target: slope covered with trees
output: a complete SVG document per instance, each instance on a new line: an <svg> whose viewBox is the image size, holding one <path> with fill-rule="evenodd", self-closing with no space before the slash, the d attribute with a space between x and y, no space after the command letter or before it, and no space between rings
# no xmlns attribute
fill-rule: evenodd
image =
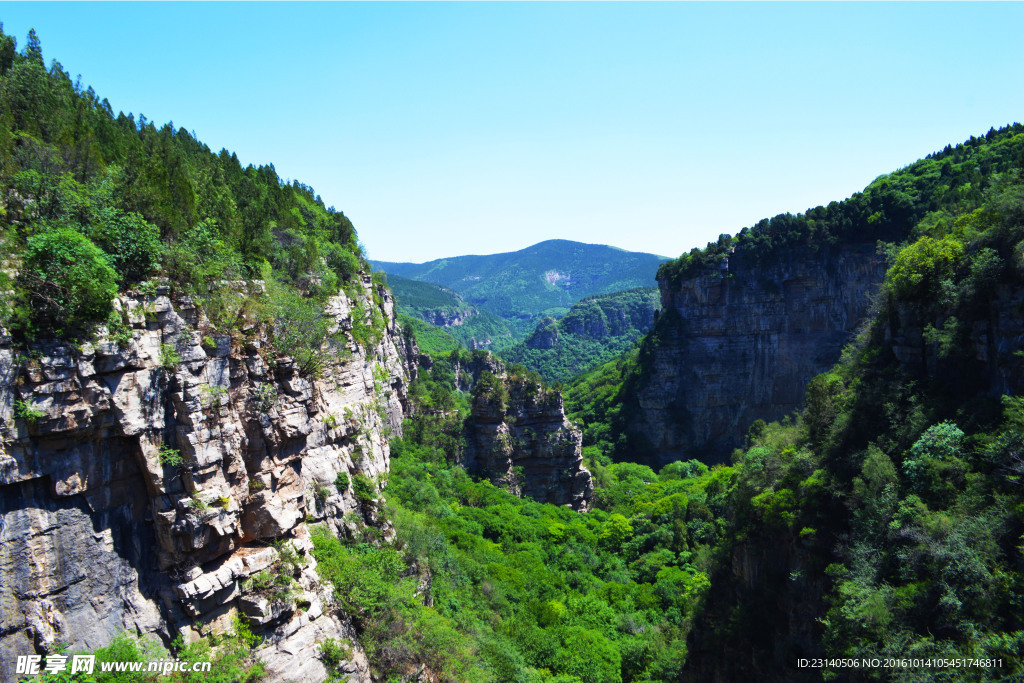
<svg viewBox="0 0 1024 683"><path fill-rule="evenodd" d="M1024 125L1016 123L999 129L991 128L985 136L971 138L961 144L951 145L898 171L880 176L863 190L847 199L812 208L801 214L781 214L743 229L735 236L723 235L703 249L696 248L659 268L658 279L671 283L679 281L714 265L732 250L739 251L755 259L770 259L780 251L801 245L819 249L840 243L885 241L899 242L907 238L914 227L926 230L978 206L995 175L1024 165Z"/></svg>
<svg viewBox="0 0 1024 683"><path fill-rule="evenodd" d="M563 316L573 304L586 297L653 285L653 279L659 264L666 259L657 255L626 251L607 246L586 244L564 240L549 240L518 251L500 254L460 256L436 260L421 264L374 262L374 267L389 274L439 284L456 291L469 303L504 319L518 338L525 337L544 316Z"/></svg>
<svg viewBox="0 0 1024 683"><path fill-rule="evenodd" d="M484 348L497 351L513 343L513 333L505 321L495 315L467 303L457 292L433 283L413 280L397 275L387 275L387 282L394 296L400 313L437 328L444 328L444 332L454 338L466 349ZM426 331L430 328L418 324L417 328Z"/></svg>
<svg viewBox="0 0 1024 683"><path fill-rule="evenodd" d="M56 59L46 68L39 41L32 32L23 51L17 52L14 38L0 34L0 258L6 263L0 289L15 293L0 302L0 322L22 338L84 336L101 323L116 335L125 325L109 304L117 290L131 287L152 276L165 276L176 292L193 294L217 329L226 331L260 321L276 327L282 348L293 347L310 363L328 334L319 313L326 297L349 285L365 265L353 226L343 213L325 205L309 186L281 179L272 166L243 166L235 155L225 150L215 153L186 130L169 123L158 127L143 116L115 112L109 102L71 78ZM267 297L239 297L230 282L258 278L266 282Z"/></svg>
<svg viewBox="0 0 1024 683"><path fill-rule="evenodd" d="M715 521L720 532L706 600L690 634L684 679L817 680L823 672L796 669L799 657L910 658L911 663L854 670L826 666L825 678L860 680L1001 680L1020 673L1024 628L1019 607L1024 568L1020 403L1022 356L1019 308L1024 293L1024 191L1020 162L1024 136L1017 124L942 153L947 157L1001 158L1000 172L974 178L978 194L949 203L924 193L915 201L930 208L914 223L894 227L887 274L877 306L836 367L810 382L803 411L779 424L754 423L747 436L747 447L734 452L731 466L716 468L728 499ZM588 373L567 390L567 406L585 426L584 441L600 459L630 460L644 444L629 439L625 426L636 409L636 387L653 373L648 354L673 329L660 323L636 352ZM706 252L675 262L685 268L668 276L683 278L692 261L721 254L713 244ZM896 181L882 177L872 188Z"/></svg>
<svg viewBox="0 0 1024 683"><path fill-rule="evenodd" d="M519 363L538 372L548 382L567 382L583 372L620 355L635 344L653 326L660 299L657 288L646 288L587 298L575 304L566 315L559 319L546 318L539 323L532 334L523 341L500 353L503 358L513 363Z"/></svg>

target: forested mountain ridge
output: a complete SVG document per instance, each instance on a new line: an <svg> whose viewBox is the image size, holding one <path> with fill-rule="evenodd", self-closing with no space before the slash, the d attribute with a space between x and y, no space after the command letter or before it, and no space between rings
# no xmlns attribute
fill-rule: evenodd
<svg viewBox="0 0 1024 683"><path fill-rule="evenodd" d="M582 372L618 356L638 341L653 325L659 306L658 291L653 287L590 297L577 302L561 319L545 318L525 340L501 352L501 357L513 363L520 363L536 371L548 382L567 382Z"/></svg>
<svg viewBox="0 0 1024 683"><path fill-rule="evenodd" d="M872 294L882 280L893 243L947 231L958 217L977 208L994 181L1019 167L1024 156L1024 126L1013 124L948 149L873 181L864 192L796 216L785 214L719 240L662 266L659 273L663 313L640 354L640 365L623 397L615 429L617 442L631 441L628 457L658 463L694 456L720 460L743 441L747 426L756 419L775 420L800 407L804 384L838 360L840 351L872 306Z"/></svg>
<svg viewBox="0 0 1024 683"><path fill-rule="evenodd" d="M688 661L677 680L862 680L1005 680L1021 673L1024 626L1018 606L1024 581L1024 507L1020 437L1022 332L1018 307L1024 295L1024 194L1021 127L1016 124L944 153L992 157L996 146L1002 161L977 181L986 188L974 198L944 205L895 233L900 242L883 250L886 275L858 333L833 367L808 383L802 410L775 424L754 420L728 466L713 468L715 490L723 495L710 508L716 528L715 559L708 568L710 586L688 637ZM668 309L637 351L584 375L566 394L571 418L584 423L584 452L605 462L643 457L644 442L631 439L626 427L640 413L643 387L662 381L666 370L658 350L684 343L700 319L683 320L670 306L681 291L703 287L717 293L734 268L733 255L718 281L713 277L727 251L709 247L707 262L698 271L661 278ZM795 663L801 657L919 658L899 670L880 668L801 670ZM870 246L834 245L777 248L764 258L779 265L795 257L820 262L824 254ZM974 657L972 669L935 660ZM606 472L592 465L599 485ZM688 265L703 255L676 262Z"/></svg>
<svg viewBox="0 0 1024 683"><path fill-rule="evenodd" d="M389 287L395 296L397 305L401 314L415 318L432 326L443 328L446 333L470 350L481 348L498 350L512 343L512 333L508 326L501 318L467 303L457 292L430 282L423 282L389 274L387 278Z"/></svg>
<svg viewBox="0 0 1024 683"><path fill-rule="evenodd" d="M312 561L311 529L371 539L384 535L378 495L388 468L389 440L400 431L416 346L395 326L393 302L386 286L369 274L350 221L299 182L284 183L271 166L244 166L226 150L216 154L185 130L114 112L108 102L73 80L56 60L46 69L34 31L22 51L0 30L0 388L0 524L5 539L0 548L0 678L17 681L19 657L93 650L99 661L142 662L171 652L184 662L212 662L211 681L324 680L339 674L367 682L370 668L347 615L336 608ZM111 680L98 672L31 676L31 680ZM119 680L153 681L145 674L116 674ZM177 671L171 680L195 680Z"/></svg>
<svg viewBox="0 0 1024 683"><path fill-rule="evenodd" d="M626 251L607 246L586 244L564 240L548 240L518 251L500 254L459 256L431 261L423 264L372 262L376 269L411 279L436 283L457 291L466 301L506 320L518 337L525 337L543 316L562 316L576 302L586 297L652 285L657 266L667 259L651 254Z"/></svg>
<svg viewBox="0 0 1024 683"><path fill-rule="evenodd" d="M380 278L364 274L354 233L306 187L281 183L270 167L235 169L230 153L215 155L183 131L115 118L56 66L46 71L34 36L21 54L0 35L0 147L4 213L0 220L7 305L0 335L0 512L3 516L0 670L10 679L19 654L94 651L100 662L155 660L169 647L183 661L214 661L209 680L413 680L537 683L640 683L689 680L1004 680L1024 674L1024 546L1024 406L1020 395L1024 353L1024 209L1019 126L994 132L947 171L973 178L972 160L999 159L950 202L902 229L909 239L882 248L856 241L773 245L747 273L811 265L834 281L846 280L838 259L857 250L884 271L878 296L833 367L809 381L801 411L773 424L753 421L726 465L676 460L654 472L626 428L642 407L639 388L674 371L655 352L691 334L676 305L687 297L730 296L745 257L710 249L698 270L662 281L670 303L644 342L625 356L589 372L567 390L566 404L584 434L564 421L557 393L524 368L500 365L483 350L419 356L414 339L397 329L392 298ZM801 668L803 657L895 659L897 666ZM802 303L812 278L780 276L778 301ZM117 676L119 681L196 680L176 672ZM585 513L515 495L537 489L537 497L589 507ZM476 478L462 465L483 460L498 476ZM792 317L831 324L842 309L819 303L828 314ZM29 680L88 683L89 676L64 673ZM572 480L570 495L545 489ZM530 461L544 452L557 455L555 463Z"/></svg>
<svg viewBox="0 0 1024 683"><path fill-rule="evenodd" d="M899 242L912 235L910 231L924 221L923 231L975 207L982 201L984 192L996 174L1021 166L1024 160L1024 125L1016 123L998 129L992 128L982 137L973 136L962 144L951 145L895 172L881 175L861 191L847 199L812 208L801 214L781 214L741 230L733 237L723 235L703 249L697 248L659 267L658 282L673 284L709 268L717 267L720 259L731 253L739 253L751 260L770 259L780 251L802 245L817 249L849 243Z"/></svg>

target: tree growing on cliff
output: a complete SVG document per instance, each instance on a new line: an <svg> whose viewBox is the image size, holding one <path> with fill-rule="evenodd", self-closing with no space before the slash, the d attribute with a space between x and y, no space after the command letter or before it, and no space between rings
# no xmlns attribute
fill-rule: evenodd
<svg viewBox="0 0 1024 683"><path fill-rule="evenodd" d="M18 287L24 292L24 304L15 308L15 315L28 335L51 333L58 337L82 331L90 322L105 319L117 290L118 277L103 251L82 234L70 228L59 228L31 237L27 242L24 261L17 280Z"/></svg>

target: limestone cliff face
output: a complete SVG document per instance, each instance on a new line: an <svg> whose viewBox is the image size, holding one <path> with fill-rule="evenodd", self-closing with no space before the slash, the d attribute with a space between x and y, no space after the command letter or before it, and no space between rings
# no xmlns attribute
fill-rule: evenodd
<svg viewBox="0 0 1024 683"><path fill-rule="evenodd" d="M473 400L472 411L466 427L466 468L490 477L495 484L507 487L515 493L538 501L568 506L575 510L586 510L593 493L592 475L582 464L582 433L565 418L561 393L554 391L546 391L536 382L508 377L501 373L500 378L506 395L480 393Z"/></svg>
<svg viewBox="0 0 1024 683"><path fill-rule="evenodd" d="M741 254L734 254L717 269L676 284L660 281L663 315L654 333L638 395L639 410L629 430L651 441L655 466L681 458L697 457L709 461L723 460L732 448L741 445L748 426L756 419L777 420L801 407L807 381L832 366L868 310L870 298L884 277L884 264L873 245L862 244L818 250L794 249L761 265Z"/></svg>
<svg viewBox="0 0 1024 683"><path fill-rule="evenodd" d="M235 614L242 616L266 639L258 652L270 668L269 680L318 681L327 678L315 648L326 637L349 639L349 626L330 613L330 591L317 578L306 522L322 522L345 534L355 514L374 524L376 507L358 502L350 485L343 490L334 484L339 473L383 479L389 466L388 435L400 431L412 349L396 334L391 296L382 287L379 294L388 330L374 349L364 349L350 342L316 380L302 375L293 361L267 355L259 333L203 338L204 319L187 299L172 302L161 287L154 296L122 296L117 302L131 321L132 340L124 347L106 339L80 346L45 344L15 351L5 337L0 344L0 679L13 680L16 655L44 651L61 641L73 649L102 647L118 631L153 635L166 643L179 631L188 637L225 628ZM295 599L277 603L246 587L246 579L280 561L270 541L286 538L300 556ZM340 294L328 307L340 330L352 329L353 301ZM369 681L366 659L354 643L355 655L345 670L351 680ZM359 297L367 308L374 305L368 276Z"/></svg>
<svg viewBox="0 0 1024 683"><path fill-rule="evenodd" d="M425 321L437 327L450 327L463 325L468 318L478 314L478 311L474 308L468 307L468 308L456 310L446 309L432 309L424 310L419 312L419 317Z"/></svg>

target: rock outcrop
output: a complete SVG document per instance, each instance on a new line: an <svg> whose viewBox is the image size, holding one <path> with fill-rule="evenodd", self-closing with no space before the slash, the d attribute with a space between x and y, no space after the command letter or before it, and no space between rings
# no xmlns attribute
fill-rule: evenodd
<svg viewBox="0 0 1024 683"><path fill-rule="evenodd" d="M478 314L476 308L468 307L467 308L456 310L446 309L431 309L419 311L417 317L437 327L451 327L463 325L467 319Z"/></svg>
<svg viewBox="0 0 1024 683"><path fill-rule="evenodd" d="M494 391L475 391L471 415L466 424L466 444L465 462L467 469L488 477L496 484L507 488L517 495L526 496L538 501L568 506L577 511L587 510L593 491L592 475L582 464L582 433L566 419L560 392L544 390L538 382L522 377L508 377L498 367L500 374L496 374L498 385Z"/></svg>
<svg viewBox="0 0 1024 683"><path fill-rule="evenodd" d="M328 310L339 332L353 328L352 312L380 304L387 328L374 348L364 349L347 338L316 379L304 375L295 360L273 357L256 327L234 335L203 336L208 322L187 298L171 302L164 287L152 295L123 296L115 302L130 323L130 337L80 345L40 344L16 351L5 337L0 344L0 679L13 681L16 656L46 651L60 642L75 650L104 646L119 631L152 636L166 644L179 632L189 639L226 628L237 615L265 638L257 653L269 667L269 681L321 681L327 674L315 653L324 638L352 640L349 626L330 613L330 589L317 579L307 522L321 522L344 534L356 517L379 524L375 506L358 502L348 481L360 473L380 483L389 467L388 434L400 432L412 348L395 330L393 303L386 289L380 287L374 304L370 277L362 278L361 308L343 294L332 299ZM251 578L280 565L283 547L294 554L295 589L289 599L267 599ZM343 670L350 680L369 681L368 665L357 643L351 643L354 654Z"/></svg>
<svg viewBox="0 0 1024 683"><path fill-rule="evenodd" d="M543 319L537 326L535 330L525 341L525 345L529 348L542 350L555 348L559 339L559 328L556 320L550 316Z"/></svg>
<svg viewBox="0 0 1024 683"><path fill-rule="evenodd" d="M717 269L675 284L660 280L663 313L650 340L637 397L639 408L628 430L650 443L653 466L694 456L711 463L725 459L732 448L740 446L751 423L757 419L778 420L801 407L807 382L833 365L869 309L871 297L884 277L884 262L873 245L855 244L817 250L808 248L792 249L762 264L743 254L734 254Z"/></svg>

